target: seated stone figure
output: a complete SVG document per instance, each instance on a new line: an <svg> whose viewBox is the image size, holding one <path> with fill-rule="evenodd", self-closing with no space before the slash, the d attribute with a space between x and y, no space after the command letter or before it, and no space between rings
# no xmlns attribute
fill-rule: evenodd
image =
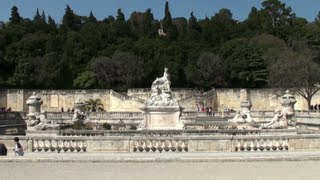
<svg viewBox="0 0 320 180"><path fill-rule="evenodd" d="M237 111L235 116L234 118L229 120L229 122L240 123L253 123L254 121L251 116L251 115L250 111L245 114L243 114L239 111Z"/></svg>
<svg viewBox="0 0 320 180"><path fill-rule="evenodd" d="M155 78L157 79L152 83L151 90L151 97L147 101L146 105L149 106L178 106L178 102L176 100L172 98L170 86L171 83L169 78L170 76L166 67L164 70L164 72L163 77L159 78Z"/></svg>
<svg viewBox="0 0 320 180"><path fill-rule="evenodd" d="M36 115L36 120L39 121L39 125L38 123L35 127L36 130L47 130L60 129L60 124L55 123L52 121L47 119L46 113L43 109L41 112Z"/></svg>
<svg viewBox="0 0 320 180"><path fill-rule="evenodd" d="M74 112L73 116L72 121L77 123L81 122L79 123L83 123L85 124L88 120L88 119L84 112L77 108L74 110Z"/></svg>
<svg viewBox="0 0 320 180"><path fill-rule="evenodd" d="M275 114L273 118L269 123L263 124L260 127L260 129L278 129L287 128L294 124L291 121L291 115L289 111L289 114L285 108L281 110L280 109L276 109L275 111Z"/></svg>

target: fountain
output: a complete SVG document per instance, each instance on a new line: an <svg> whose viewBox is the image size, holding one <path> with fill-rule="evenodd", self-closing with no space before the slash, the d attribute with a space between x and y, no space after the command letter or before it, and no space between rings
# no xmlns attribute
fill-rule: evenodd
<svg viewBox="0 0 320 180"><path fill-rule="evenodd" d="M178 129L183 129L183 124L180 120L181 109L182 110L177 101L172 95L170 86L171 84L170 80L170 76L166 67L164 71L163 77L157 79L152 83L151 90L151 96L145 104L146 105L140 109L144 112L144 119L140 125L138 129L155 129L159 130Z"/></svg>
<svg viewBox="0 0 320 180"><path fill-rule="evenodd" d="M240 102L240 110L235 115L234 112L216 113L215 117L207 116L199 116L199 112L184 112L179 103L172 94L170 76L166 67L162 78L157 78L152 84L149 98L145 102L140 112L93 112L86 114L84 108L85 104L79 100L74 103L75 113L61 112L49 113L49 119L44 111L39 112L41 104L41 98L34 95L27 100L32 107L28 115L37 123L34 131L27 131L26 140L29 152L127 152L137 153L142 152L227 152L245 151L249 152L264 151L312 151L320 148L320 131L308 129L311 125L305 125L311 119L317 122L317 118L309 118L312 116L303 115L299 112L297 117L294 107L297 99L288 91L280 98L281 109L277 109L274 116L269 112L259 111L261 112L250 111L254 104L248 100ZM87 130L83 128L74 128L77 123L83 125L93 123L97 126L107 124L114 127L117 123L126 128L106 130ZM301 119L308 119L304 123L305 129L299 129Z"/></svg>

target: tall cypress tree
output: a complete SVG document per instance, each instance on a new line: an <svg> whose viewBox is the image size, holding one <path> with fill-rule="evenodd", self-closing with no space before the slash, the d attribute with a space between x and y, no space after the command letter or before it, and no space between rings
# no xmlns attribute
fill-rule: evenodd
<svg viewBox="0 0 320 180"><path fill-rule="evenodd" d="M36 14L33 19L35 22L39 22L41 18L38 8L37 7Z"/></svg>
<svg viewBox="0 0 320 180"><path fill-rule="evenodd" d="M121 8L120 7L117 11L117 15L116 19L117 21L121 21L124 22L125 21L125 17L123 13L122 12Z"/></svg>
<svg viewBox="0 0 320 180"><path fill-rule="evenodd" d="M170 13L168 1L166 1L165 8L165 15L163 21L163 27L164 31L167 31L172 24L172 20L171 13Z"/></svg>
<svg viewBox="0 0 320 180"><path fill-rule="evenodd" d="M93 14L91 10L90 12L90 16L89 14L88 21L91 22L97 22L97 20L95 16Z"/></svg>

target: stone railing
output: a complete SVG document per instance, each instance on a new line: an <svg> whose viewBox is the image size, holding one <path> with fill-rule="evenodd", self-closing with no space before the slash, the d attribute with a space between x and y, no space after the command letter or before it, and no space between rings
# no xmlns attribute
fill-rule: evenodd
<svg viewBox="0 0 320 180"><path fill-rule="evenodd" d="M150 139L145 139L141 140L134 140L133 143L133 152L188 152L188 141L186 140L164 139L160 140Z"/></svg>
<svg viewBox="0 0 320 180"><path fill-rule="evenodd" d="M86 152L86 144L84 140L65 139L59 138L55 139L47 138L35 138L37 139L32 139L32 152L59 152L57 153L66 152Z"/></svg>
<svg viewBox="0 0 320 180"><path fill-rule="evenodd" d="M273 138L267 139L260 138L258 139L242 139L234 140L233 143L233 150L236 151L287 151L289 150L288 139L277 138Z"/></svg>

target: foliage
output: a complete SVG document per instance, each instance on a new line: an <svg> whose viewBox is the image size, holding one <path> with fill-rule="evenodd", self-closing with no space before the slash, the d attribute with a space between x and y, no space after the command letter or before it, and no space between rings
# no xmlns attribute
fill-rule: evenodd
<svg viewBox="0 0 320 180"><path fill-rule="evenodd" d="M172 86L179 87L196 87L202 89L206 89L214 87L238 87L247 88L278 87L292 87L297 86L310 92L307 98L317 89L315 85L319 83L317 78L309 79L311 73L314 77L318 77L320 58L320 13L316 14L314 22L307 22L305 18L297 17L290 7L278 0L266 0L261 3L261 8L252 7L248 17L243 21L234 20L231 10L225 8L221 9L216 13L199 20L191 11L189 19L173 17L168 2L165 3L163 19L154 19L152 11L148 9L143 12L133 12L127 19L121 9L115 10L116 15L107 17L102 20L98 20L91 11L87 16L79 16L67 4L61 24L57 24L51 17L37 10L33 18L29 19L21 16L18 7L12 6L9 21L0 25L0 86L8 88L38 88L59 89L82 88L111 88L120 91L135 87L144 88L149 86L156 77L162 76L164 66L168 67L171 75ZM158 36L158 30L162 25L166 36ZM304 46L296 46L302 41ZM311 86L314 90L310 91Z"/></svg>
<svg viewBox="0 0 320 180"><path fill-rule="evenodd" d="M86 101L85 104L85 109L86 111L95 112L104 111L103 106L103 105L100 99L90 99Z"/></svg>
<svg viewBox="0 0 320 180"><path fill-rule="evenodd" d="M111 130L111 125L108 123L103 123L102 126L103 129L106 130Z"/></svg>

